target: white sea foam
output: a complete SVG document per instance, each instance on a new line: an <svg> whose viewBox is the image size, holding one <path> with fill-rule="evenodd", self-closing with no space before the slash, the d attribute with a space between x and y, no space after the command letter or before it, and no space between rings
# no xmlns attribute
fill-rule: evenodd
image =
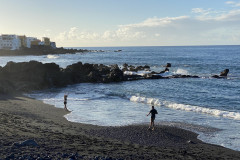
<svg viewBox="0 0 240 160"><path fill-rule="evenodd" d="M56 55L55 55L47 55L47 58L50 59L56 59L60 57Z"/></svg>
<svg viewBox="0 0 240 160"><path fill-rule="evenodd" d="M181 69L180 68L176 70L177 71L171 72L167 71L167 72L159 74L156 75L162 75L160 76L166 77L171 76L173 74L188 75L189 75L189 72L187 70ZM136 72L132 71L125 71L124 74L127 75L137 75L144 76L151 73L151 71L140 71Z"/></svg>
<svg viewBox="0 0 240 160"><path fill-rule="evenodd" d="M141 103L151 104L152 105L159 106L163 106L174 109L179 110L195 112L217 116L234 119L236 120L240 120L240 113L236 112L225 111L221 110L208 108L196 106L183 104L174 103L172 102L162 101L158 99L152 98L140 97L136 96L132 96L130 99L130 101Z"/></svg>
<svg viewBox="0 0 240 160"><path fill-rule="evenodd" d="M187 75L189 75L189 72L186 70L179 68L174 72L172 73L176 74Z"/></svg>
<svg viewBox="0 0 240 160"><path fill-rule="evenodd" d="M124 74L127 75L138 75L143 76L148 74L152 72L150 71L140 71L136 72L132 71L125 71Z"/></svg>

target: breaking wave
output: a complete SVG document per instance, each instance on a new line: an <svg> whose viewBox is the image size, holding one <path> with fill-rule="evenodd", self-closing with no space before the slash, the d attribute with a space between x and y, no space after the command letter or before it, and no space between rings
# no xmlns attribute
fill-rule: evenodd
<svg viewBox="0 0 240 160"><path fill-rule="evenodd" d="M56 59L60 57L56 55L55 55L47 55L47 58L50 59Z"/></svg>
<svg viewBox="0 0 240 160"><path fill-rule="evenodd" d="M162 101L158 99L154 98L148 98L144 97L132 96L130 99L130 101L135 102L149 104L157 106L163 106L174 109L179 110L194 112L196 112L206 114L223 117L238 120L240 120L240 113L236 112L225 111L221 110L208 108L197 106L182 104L174 103L172 102Z"/></svg>
<svg viewBox="0 0 240 160"><path fill-rule="evenodd" d="M172 73L176 74L185 75L189 75L189 72L186 70L180 68L178 69L174 72Z"/></svg>

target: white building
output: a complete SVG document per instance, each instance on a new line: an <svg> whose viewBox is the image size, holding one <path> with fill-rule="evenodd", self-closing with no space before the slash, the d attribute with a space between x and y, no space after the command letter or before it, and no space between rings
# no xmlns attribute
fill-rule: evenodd
<svg viewBox="0 0 240 160"><path fill-rule="evenodd" d="M34 46L44 45L45 46L51 46L52 48L56 48L56 43L50 41L50 38L44 37L43 36L43 41L40 40L35 37L27 37L24 35L20 36L14 35L1 34L3 35L0 35L0 49L9 50L17 50L21 48L21 47L25 48L24 47L30 48Z"/></svg>
<svg viewBox="0 0 240 160"><path fill-rule="evenodd" d="M21 42L17 35L1 35L0 38L0 49L12 50L16 50L20 48L21 44Z"/></svg>
<svg viewBox="0 0 240 160"><path fill-rule="evenodd" d="M32 45L35 44L33 45L38 45L40 41L40 40L35 37L28 37L26 38L27 40L27 48L31 48Z"/></svg>

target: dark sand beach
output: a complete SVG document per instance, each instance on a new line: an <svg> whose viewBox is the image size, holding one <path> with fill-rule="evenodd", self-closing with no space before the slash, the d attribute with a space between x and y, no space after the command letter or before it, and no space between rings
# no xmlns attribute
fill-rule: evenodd
<svg viewBox="0 0 240 160"><path fill-rule="evenodd" d="M57 108L53 106L45 104L43 102L20 95L11 96L1 95L0 100L0 159L240 159L240 152L231 150L220 146L205 143L197 139L197 134L192 132L177 128L158 125L154 131L148 131L146 125L138 125L118 127L103 127L91 125L68 122L63 116L68 113L66 110ZM28 140L32 143L20 143Z"/></svg>

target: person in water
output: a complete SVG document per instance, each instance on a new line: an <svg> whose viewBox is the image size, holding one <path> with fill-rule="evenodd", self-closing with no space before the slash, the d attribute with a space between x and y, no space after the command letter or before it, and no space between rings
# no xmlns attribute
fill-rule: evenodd
<svg viewBox="0 0 240 160"><path fill-rule="evenodd" d="M155 115L158 114L157 110L153 108L155 107L153 106L152 105L152 110L150 110L150 111L147 115L147 117L150 113L151 115L151 120L150 125L148 129L150 130L152 126L152 130L154 130L154 125Z"/></svg>
<svg viewBox="0 0 240 160"><path fill-rule="evenodd" d="M65 94L64 97L64 109L68 110L67 107L67 99L68 95Z"/></svg>

